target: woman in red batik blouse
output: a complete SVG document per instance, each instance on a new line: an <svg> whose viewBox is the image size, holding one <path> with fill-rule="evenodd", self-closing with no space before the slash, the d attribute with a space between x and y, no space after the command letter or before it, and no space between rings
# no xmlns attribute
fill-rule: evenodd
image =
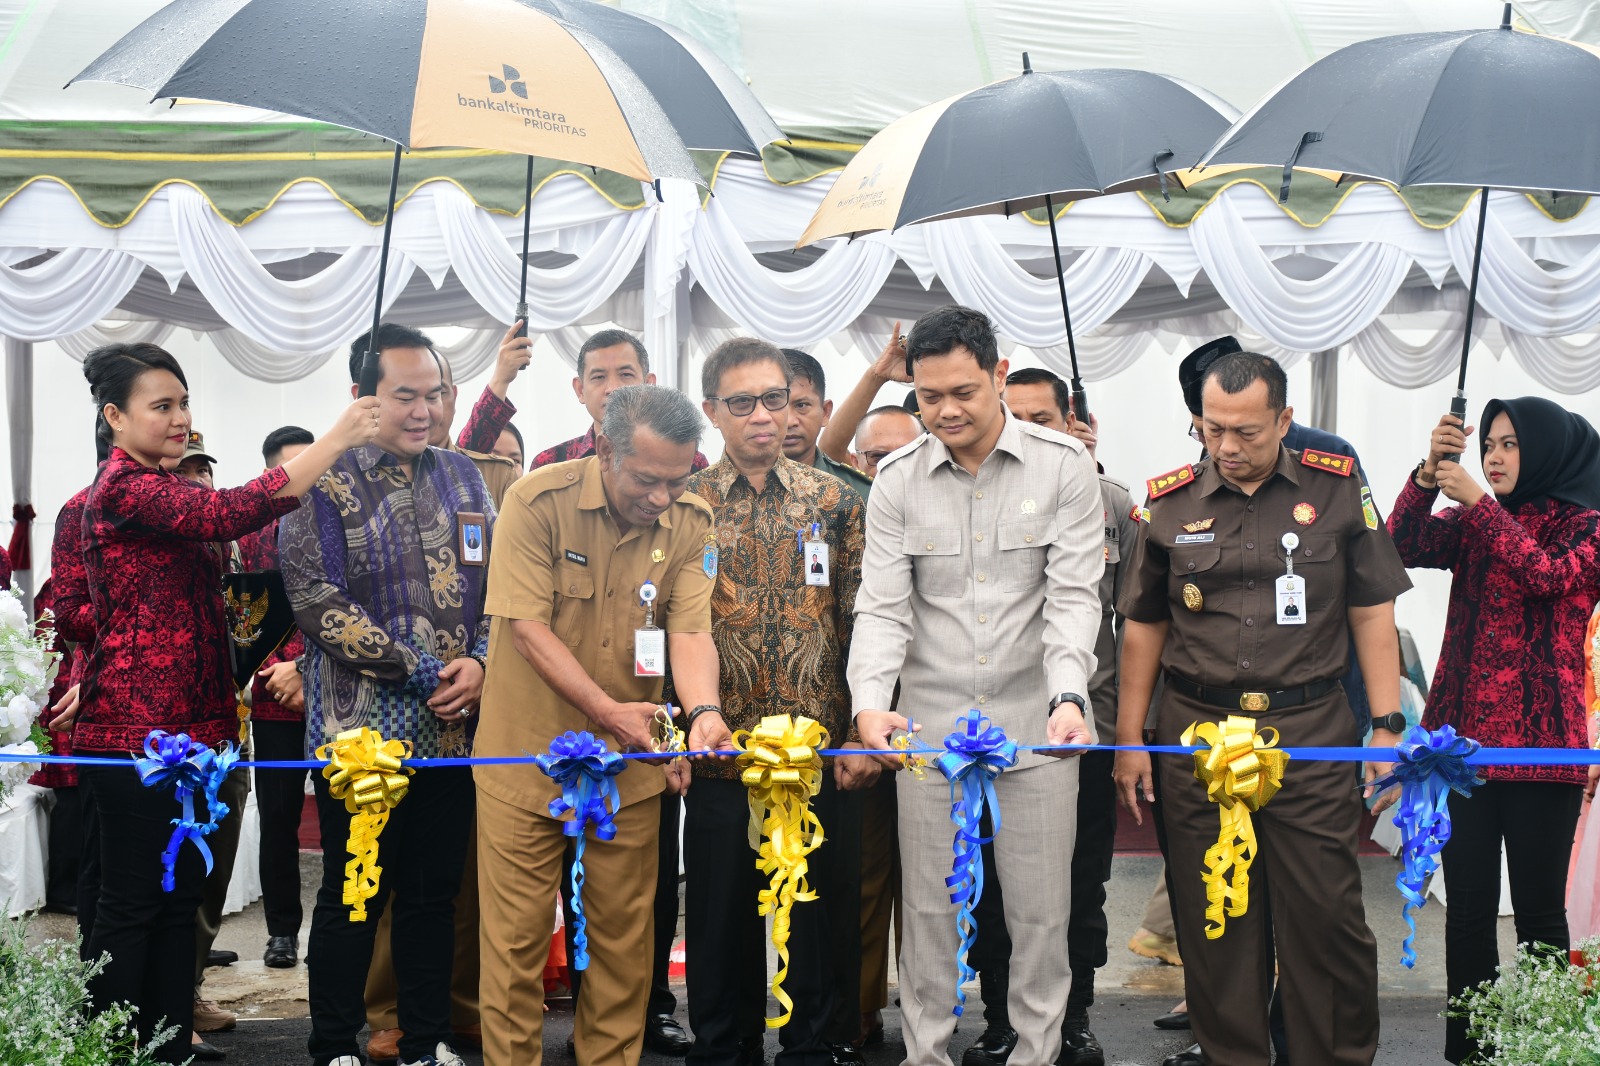
<svg viewBox="0 0 1600 1066"><path fill-rule="evenodd" d="M50 723L57 731L72 726L74 752L130 760L130 766L84 765L78 776L100 820L103 885L88 954L110 953L109 963L90 985L95 1009L120 1000L137 1006L141 1044L166 1025L177 1025L179 1034L154 1052L162 1062L183 1062L190 1056L195 918L204 877L204 863L191 843L179 850L174 892L162 891L163 856L178 807L170 790L144 789L131 765L152 729L185 734L206 745L219 745L236 733L218 558L210 543L237 539L289 511L343 452L369 442L377 430L378 401L367 397L352 404L317 445L242 487L214 492L159 469L162 460L181 457L190 427L187 386L182 370L170 353L150 343L99 347L86 358L83 369L100 415L97 430L112 446L84 502L82 544L97 633L84 663L77 706ZM197 818L206 805L196 797Z"/></svg>
<svg viewBox="0 0 1600 1066"><path fill-rule="evenodd" d="M1587 622L1600 590L1600 436L1586 420L1545 399L1492 400L1485 408L1480 451L1488 494L1453 457L1464 452L1473 428L1448 415L1432 430L1428 453L1400 494L1387 526L1406 565L1453 571L1443 644L1423 723L1431 730L1445 724L1489 747L1586 748L1583 648ZM1582 765L1483 767L1485 781L1469 797L1449 796L1452 836L1442 853L1446 892L1446 963L1449 996L1496 977L1502 841L1505 847L1518 943L1543 943L1565 955L1569 946L1565 901L1569 858L1588 771ZM1477 1054L1462 1017L1447 1018L1445 1057L1458 1064ZM1440 490L1458 506L1431 514Z"/></svg>

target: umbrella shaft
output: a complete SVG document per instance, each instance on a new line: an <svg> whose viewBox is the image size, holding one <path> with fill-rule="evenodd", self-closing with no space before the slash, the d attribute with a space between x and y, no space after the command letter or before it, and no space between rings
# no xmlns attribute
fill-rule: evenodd
<svg viewBox="0 0 1600 1066"><path fill-rule="evenodd" d="M1469 281L1465 325L1459 371L1457 394L1464 399L1469 350L1472 342L1472 332L1487 216L1489 192L1487 187L1480 190L1480 206L1476 239Z"/></svg>
<svg viewBox="0 0 1600 1066"><path fill-rule="evenodd" d="M519 314L526 316L527 283L531 225L531 198L533 190L534 166L534 157L530 155L527 159L526 168L522 251L520 265ZM527 334L525 324L521 335Z"/></svg>
<svg viewBox="0 0 1600 1066"><path fill-rule="evenodd" d="M364 396L375 395L380 354L377 340L383 309L384 285L392 231L402 150L401 144L396 141L394 153L384 227L382 238L372 328L362 366L359 395Z"/></svg>
<svg viewBox="0 0 1600 1066"><path fill-rule="evenodd" d="M1052 196L1045 194L1045 203L1065 328L1072 379L1072 390L1076 417L1088 424L1089 414L1086 397L1080 376L1070 316L1069 305Z"/></svg>

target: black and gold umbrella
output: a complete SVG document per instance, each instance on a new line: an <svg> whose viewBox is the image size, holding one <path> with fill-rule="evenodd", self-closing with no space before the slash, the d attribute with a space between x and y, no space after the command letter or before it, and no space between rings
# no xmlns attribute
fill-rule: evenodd
<svg viewBox="0 0 1600 1066"><path fill-rule="evenodd" d="M1048 218L1068 344L1075 412L1087 422L1089 413L1078 367L1056 225L1056 206L1069 201L1137 189L1165 187L1167 175L1185 168L1229 125L1222 103L1171 77L1120 68L1035 73L1025 53L1023 74L926 106L890 124L868 141L839 176L798 243L803 246L828 237L897 229L913 223L981 214L1007 214L1042 208Z"/></svg>

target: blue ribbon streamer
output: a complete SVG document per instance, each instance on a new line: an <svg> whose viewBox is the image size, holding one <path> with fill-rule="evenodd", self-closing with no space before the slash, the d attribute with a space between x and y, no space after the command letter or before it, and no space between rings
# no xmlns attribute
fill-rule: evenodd
<svg viewBox="0 0 1600 1066"><path fill-rule="evenodd" d="M963 985L977 975L967 959L976 937L977 925L974 911L983 891L982 846L994 839L1001 829L1001 815L993 780L1006 768L1016 765L1019 747L975 708L957 719L957 730L944 738L944 751L930 761L949 780L951 792L951 818L955 825L952 872L944 881L951 890L951 902L959 905L956 918L958 935L956 1001L952 1014L962 1015L966 997ZM986 808L993 821L989 837L981 834L981 820Z"/></svg>
<svg viewBox="0 0 1600 1066"><path fill-rule="evenodd" d="M572 969L583 970L588 967L586 920L582 903L582 888L585 878L583 864L587 827L592 825L597 839L610 842L618 835L612 812L620 808L620 797L615 778L628 764L619 754L611 752L591 733L570 731L552 741L549 753L532 757L532 761L561 787L562 795L548 804L551 817L559 819L569 812L575 814L572 820L564 822L563 834L576 840L571 882L574 955Z"/></svg>
<svg viewBox="0 0 1600 1066"><path fill-rule="evenodd" d="M171 787L183 807L180 817L172 819L174 830L162 855L163 870L162 887L165 892L174 892L177 856L185 839L193 842L204 860L207 877L213 871L213 857L205 837L216 831L221 820L229 814L229 807L219 799L218 793L228 774L239 762L237 747L229 741L220 753L190 739L186 733L170 734L155 729L145 740L145 757L134 760L134 766L144 787L161 789ZM208 821L196 821L194 797L198 793L206 798Z"/></svg>
<svg viewBox="0 0 1600 1066"><path fill-rule="evenodd" d="M1484 780L1469 767L1468 759L1481 748L1477 741L1457 735L1451 726L1443 725L1436 732L1412 725L1395 748L1396 762L1392 772L1372 783L1374 796L1397 784L1402 789L1393 822L1402 832L1403 865L1395 883L1404 900L1402 912L1409 931L1402 943L1402 964L1409 969L1416 963L1414 911L1427 903L1423 891L1428 877L1439 868L1438 856L1450 838L1452 826L1447 804L1452 791L1466 797Z"/></svg>

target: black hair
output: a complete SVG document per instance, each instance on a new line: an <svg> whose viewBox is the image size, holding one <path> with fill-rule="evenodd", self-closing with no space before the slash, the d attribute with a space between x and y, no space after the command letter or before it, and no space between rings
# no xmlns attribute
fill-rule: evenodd
<svg viewBox="0 0 1600 1066"><path fill-rule="evenodd" d="M826 387L825 374L819 361L808 353L797 349L783 348L781 352L788 362L791 373L791 379L803 379L809 381L816 391L819 402L826 400Z"/></svg>
<svg viewBox="0 0 1600 1066"><path fill-rule="evenodd" d="M1047 384L1051 386L1054 398L1063 418L1069 420L1072 416L1072 410L1069 386L1062 378L1051 371L1043 368L1023 368L1008 374L1007 385L1026 385Z"/></svg>
<svg viewBox="0 0 1600 1066"><path fill-rule="evenodd" d="M375 350L381 355L386 350L400 348L422 348L433 352L434 342L421 331L392 322L382 322L377 329ZM369 346L370 330L355 339L350 345L349 370L352 384L360 381L362 363ZM380 359L378 379L382 379L382 365Z"/></svg>
<svg viewBox="0 0 1600 1066"><path fill-rule="evenodd" d="M515 425L508 421L505 427L504 431L510 432L516 439L519 451L522 452L525 460L529 458L526 453L526 446L522 435Z"/></svg>
<svg viewBox="0 0 1600 1066"><path fill-rule="evenodd" d="M911 372L915 362L925 357L946 355L958 347L965 347L970 351L982 370L992 371L1000 359L993 325L987 315L979 311L957 305L947 305L925 314L916 321L909 332L906 343L907 372Z"/></svg>
<svg viewBox="0 0 1600 1066"><path fill-rule="evenodd" d="M1257 381L1264 381L1267 386L1269 408L1277 413L1283 411L1287 405L1287 379L1284 371L1275 359L1255 353L1240 351L1219 356L1207 367L1200 382L1202 392L1205 382L1215 379L1226 393L1231 395L1241 393Z"/></svg>
<svg viewBox="0 0 1600 1066"><path fill-rule="evenodd" d="M109 404L125 410L138 379L151 370L168 370L187 388L187 381L179 363L169 352L154 343L141 342L132 344L116 343L100 346L88 353L83 362L83 373L91 389L91 396L96 408L96 436L107 445L107 456L112 435L111 427L104 417L104 407Z"/></svg>
<svg viewBox="0 0 1600 1066"><path fill-rule="evenodd" d="M1178 370L1179 382L1186 406L1195 417L1202 414L1201 393L1206 370L1220 356L1243 351L1242 347L1236 338L1230 335L1211 340L1191 351L1180 363Z"/></svg>
<svg viewBox="0 0 1600 1066"><path fill-rule="evenodd" d="M310 445L315 443L315 435L302 427L289 425L281 427L268 434L262 445L263 460L269 466L277 465L275 458L280 456L285 447L293 445Z"/></svg>
<svg viewBox="0 0 1600 1066"><path fill-rule="evenodd" d="M782 370L787 385L792 381L793 373L788 360L781 349L766 341L750 337L735 337L717 346L708 356L702 369L702 396L709 397L718 395L722 377L728 371L740 366L765 361L773 362Z"/></svg>
<svg viewBox="0 0 1600 1066"><path fill-rule="evenodd" d="M920 421L921 417L920 410L920 402L914 390L906 393L901 402L900 408Z"/></svg>
<svg viewBox="0 0 1600 1066"><path fill-rule="evenodd" d="M642 342L631 333L620 329L606 329L593 334L584 341L578 352L576 365L578 378L582 379L586 366L586 357L589 352L625 344L630 345L637 356L641 377L647 376L650 372L648 352Z"/></svg>

